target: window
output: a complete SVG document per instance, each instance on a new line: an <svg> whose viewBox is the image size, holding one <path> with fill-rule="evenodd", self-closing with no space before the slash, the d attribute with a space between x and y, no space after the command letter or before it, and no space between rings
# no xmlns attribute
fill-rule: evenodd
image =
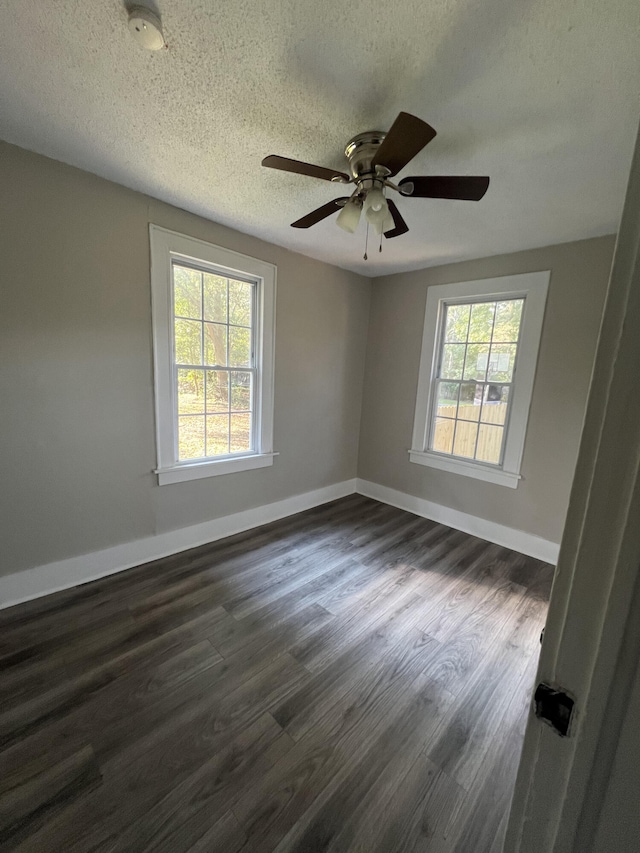
<svg viewBox="0 0 640 853"><path fill-rule="evenodd" d="M435 402L432 412L428 449L439 453L500 465L502 456L510 390L512 386L524 300L520 298L498 301L482 301L443 305L443 332L438 349L433 391Z"/></svg>
<svg viewBox="0 0 640 853"><path fill-rule="evenodd" d="M548 271L480 281L431 287L428 291L413 440L410 461L516 488L518 483L549 278Z"/></svg>
<svg viewBox="0 0 640 853"><path fill-rule="evenodd" d="M275 269L272 265L151 225L152 281L158 466L156 471L160 485L272 465L274 304L275 300Z"/></svg>

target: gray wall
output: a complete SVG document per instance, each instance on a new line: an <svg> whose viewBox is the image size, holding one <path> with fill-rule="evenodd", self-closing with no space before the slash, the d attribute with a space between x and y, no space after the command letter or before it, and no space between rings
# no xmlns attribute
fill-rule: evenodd
<svg viewBox="0 0 640 853"><path fill-rule="evenodd" d="M270 245L55 161L0 142L0 406L0 575L6 574L230 514L357 476L558 542L562 530L614 241L609 237L370 280ZM276 357L275 448L281 453L271 468L159 487L152 472L155 461L148 229L150 222L261 258L278 266ZM523 466L524 481L514 490L411 464L406 456L411 437L426 292L428 285L542 269L553 271Z"/></svg>
<svg viewBox="0 0 640 853"><path fill-rule="evenodd" d="M371 284L368 280L220 226L81 171L0 142L0 407L0 575L222 516L355 477L363 375ZM278 269L274 448L281 453L271 468L158 487L152 474L155 462L148 226L149 221L275 263Z"/></svg>
<svg viewBox="0 0 640 853"><path fill-rule="evenodd" d="M610 236L374 279L362 415L358 474L362 478L559 543L561 538L584 414L598 331L607 286L615 238ZM516 490L411 463L407 454L411 441L426 297L428 286L548 269L552 272L521 473L523 477Z"/></svg>

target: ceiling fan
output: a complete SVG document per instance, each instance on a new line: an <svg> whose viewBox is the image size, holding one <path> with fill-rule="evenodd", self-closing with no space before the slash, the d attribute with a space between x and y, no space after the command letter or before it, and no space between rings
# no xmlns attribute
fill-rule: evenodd
<svg viewBox="0 0 640 853"><path fill-rule="evenodd" d="M349 141L344 149L351 174L275 155L266 156L262 161L263 166L304 175L342 184L354 184L355 188L350 196L334 199L292 223L294 228L309 228L338 210L337 224L350 233L355 232L364 210L366 220L378 234L392 239L410 230L393 200L386 198L385 191L392 190L407 198L439 198L469 200L481 200L489 186L489 177L471 176L427 176L405 177L397 185L389 179L398 173L436 136L436 132L429 124L406 112L401 111L388 132L372 131L359 134Z"/></svg>

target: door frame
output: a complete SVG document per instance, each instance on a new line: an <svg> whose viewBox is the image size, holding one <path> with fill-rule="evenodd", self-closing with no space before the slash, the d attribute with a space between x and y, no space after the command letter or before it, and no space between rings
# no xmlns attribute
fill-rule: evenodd
<svg viewBox="0 0 640 853"><path fill-rule="evenodd" d="M575 700L574 718L568 737L562 738L530 712L504 846L505 853L591 853L627 703L640 657L640 394L638 388L640 365L640 136L636 145L608 289L568 513L560 551L536 683L543 681L563 687Z"/></svg>

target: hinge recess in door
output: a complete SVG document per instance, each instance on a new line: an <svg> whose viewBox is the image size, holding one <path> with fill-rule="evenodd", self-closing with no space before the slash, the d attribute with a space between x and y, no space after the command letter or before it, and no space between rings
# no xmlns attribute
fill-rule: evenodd
<svg viewBox="0 0 640 853"><path fill-rule="evenodd" d="M545 683L541 683L537 686L534 696L534 706L536 716L549 725L561 736L565 737L569 734L575 703L574 699L560 688L555 688Z"/></svg>

